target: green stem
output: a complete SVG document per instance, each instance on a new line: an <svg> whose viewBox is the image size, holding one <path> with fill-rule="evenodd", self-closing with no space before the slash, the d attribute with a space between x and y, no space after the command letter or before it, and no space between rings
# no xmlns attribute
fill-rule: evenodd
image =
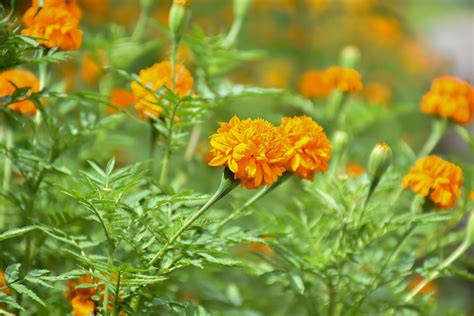
<svg viewBox="0 0 474 316"><path fill-rule="evenodd" d="M471 243L468 242L468 240L464 240L464 242L458 246L458 248L447 258L442 262L440 264L429 276L425 278L413 289L408 294L403 301L406 303L410 302L419 292L421 290L431 281L438 277L441 272L448 267L462 255L463 255L465 251L469 248Z"/></svg>
<svg viewBox="0 0 474 316"><path fill-rule="evenodd" d="M243 25L244 19L244 17L237 17L234 21L224 41L224 42L226 46L230 46L234 45L239 35Z"/></svg>
<svg viewBox="0 0 474 316"><path fill-rule="evenodd" d="M336 295L337 295L335 287L332 281L328 280L327 283L328 293L329 299L327 315L330 316L334 316L336 313Z"/></svg>
<svg viewBox="0 0 474 316"><path fill-rule="evenodd" d="M142 8L134 30L132 34L131 39L136 41L140 40L143 35L147 21L148 23L149 12L148 8L146 8L142 6Z"/></svg>
<svg viewBox="0 0 474 316"><path fill-rule="evenodd" d="M433 124L431 133L429 137L420 151L418 155L418 158L424 157L428 155L429 155L439 142L443 136L447 128L448 122L446 118L439 118L434 121Z"/></svg>
<svg viewBox="0 0 474 316"><path fill-rule="evenodd" d="M121 271L119 271L117 275L117 280L115 294L114 307L113 312L113 316L115 316L119 314L119 308L120 304L118 304L118 302L120 291L121 273Z"/></svg>
<svg viewBox="0 0 474 316"><path fill-rule="evenodd" d="M3 189L4 193L7 193L10 189L10 185L12 169L12 162L9 156L11 148L13 148L13 134L10 128L9 127L5 127L4 131L5 135L4 134L5 140L5 145L7 152L4 163L4 168Z"/></svg>
<svg viewBox="0 0 474 316"><path fill-rule="evenodd" d="M109 282L105 284L104 298L103 305L103 315L106 316L108 315L109 295L109 285L112 281L112 273L109 272ZM113 267L114 261L115 246L111 240L108 240L109 245L108 246L108 265Z"/></svg>
<svg viewBox="0 0 474 316"><path fill-rule="evenodd" d="M222 177L221 182L218 188L212 197L208 200L206 204L204 205L186 221L180 229L175 233L172 236L161 248L159 252L151 259L148 265L151 266L156 262L161 259L169 248L181 235L184 232L199 218L213 205L221 199L230 192L238 183L238 181L232 179L232 175L228 175L231 173L226 169Z"/></svg>

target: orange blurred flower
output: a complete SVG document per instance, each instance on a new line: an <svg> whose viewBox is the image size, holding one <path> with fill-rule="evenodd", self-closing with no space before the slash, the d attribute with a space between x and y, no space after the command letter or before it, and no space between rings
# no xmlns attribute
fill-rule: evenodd
<svg viewBox="0 0 474 316"><path fill-rule="evenodd" d="M469 194L469 199L473 201L474 201L474 191L471 191Z"/></svg>
<svg viewBox="0 0 474 316"><path fill-rule="evenodd" d="M0 271L0 288L6 287L7 285L5 278L4 272L2 271ZM0 292L5 294L9 294L11 293L11 289L7 288L0 291Z"/></svg>
<svg viewBox="0 0 474 316"><path fill-rule="evenodd" d="M351 176L358 177L362 175L365 171L363 167L360 164L356 163L348 163L346 167L347 171L347 173Z"/></svg>
<svg viewBox="0 0 474 316"><path fill-rule="evenodd" d="M287 87L292 73L292 64L287 60L273 60L263 64L263 69L259 72L261 75L261 82L262 86L272 88L283 88Z"/></svg>
<svg viewBox="0 0 474 316"><path fill-rule="evenodd" d="M137 111L139 111L141 118L148 119L147 112L155 117L159 117L159 113L162 111L161 100L156 94L150 92L142 86L147 87L152 90L156 91L164 87L171 89L172 87L172 64L168 61L163 61L152 66L146 69L141 70L139 74L140 83L135 81L131 83L131 89L137 100L135 107ZM189 71L182 64L176 64L174 93L175 93L182 97L188 95L193 90L194 81Z"/></svg>
<svg viewBox="0 0 474 316"><path fill-rule="evenodd" d="M27 93L33 93L39 91L40 85L38 78L32 73L28 71L22 70L16 70L8 70L0 73L0 97L3 97L12 95L16 89L16 87L21 88L30 87ZM36 112L36 108L32 101L28 100L24 100L17 102L13 103L8 106L11 110L18 112L25 115L34 115Z"/></svg>
<svg viewBox="0 0 474 316"><path fill-rule="evenodd" d="M75 287L81 284L95 284L96 282L92 276L88 275L80 277L77 281L68 280L68 288L66 292L65 291L65 296L69 301L73 308L71 314L78 316L87 316L96 312L97 302L91 298L96 294L96 288L93 286L85 288L77 288Z"/></svg>
<svg viewBox="0 0 474 316"><path fill-rule="evenodd" d="M423 96L421 103L421 110L422 112L448 118L460 124L467 124L474 118L474 88L467 82L455 77L449 76L443 76L432 81L431 89L427 94Z"/></svg>
<svg viewBox="0 0 474 316"><path fill-rule="evenodd" d="M286 169L291 171L297 176L302 179L313 180L315 173L326 171L328 168L328 161L331 156L331 144L327 138L321 126L307 116L301 116L299 117L287 117L283 118L281 124L278 129L281 134L289 140L291 147L291 155L286 165Z"/></svg>
<svg viewBox="0 0 474 316"><path fill-rule="evenodd" d="M332 87L328 81L324 71L311 70L306 72L301 76L299 86L299 92L304 96L308 98L312 99L328 95L332 91Z"/></svg>
<svg viewBox="0 0 474 316"><path fill-rule="evenodd" d="M37 8L33 7L26 12L23 19L26 28L21 31L21 34L29 36L44 38L46 40L38 40L39 43L47 47L58 47L63 50L76 50L80 48L82 44L82 32L79 28L79 19L75 16L64 6L48 6L37 12Z"/></svg>
<svg viewBox="0 0 474 316"><path fill-rule="evenodd" d="M111 95L108 101L118 108L116 108L109 106L106 109L107 114L111 115L117 113L119 109L123 109L135 103L135 97L132 93L127 90L119 88L116 88L112 90Z"/></svg>
<svg viewBox="0 0 474 316"><path fill-rule="evenodd" d="M83 57L81 67L81 77L86 83L91 85L95 83L99 78L102 73L102 68L107 65L106 57L104 50L100 49L102 50L98 50L96 54L86 53Z"/></svg>
<svg viewBox="0 0 474 316"><path fill-rule="evenodd" d="M267 244L259 242L255 242L251 243L246 246L247 250L260 254L264 255L271 258L277 258L277 255L273 248Z"/></svg>
<svg viewBox="0 0 474 316"><path fill-rule="evenodd" d="M327 81L334 90L336 88L343 92L356 92L362 90L363 86L361 77L359 73L355 69L336 66L334 66L325 70L324 75L327 79Z"/></svg>
<svg viewBox="0 0 474 316"><path fill-rule="evenodd" d="M366 98L370 103L387 106L389 105L391 97L391 92L389 88L385 85L378 83L368 83L364 88L364 94Z"/></svg>
<svg viewBox="0 0 474 316"><path fill-rule="evenodd" d="M419 295L431 295L435 298L438 294L438 284L434 281L430 281L416 294ZM414 276L409 280L409 284L408 286L409 290L414 290L420 283L424 281L424 277L417 275L418 276Z"/></svg>
<svg viewBox="0 0 474 316"><path fill-rule="evenodd" d="M461 168L450 162L433 155L426 157L418 160L403 180L403 187L410 188L416 193L424 197L430 195L431 200L440 208L450 208L456 205L456 197L461 196L461 189L463 182L463 173Z"/></svg>
<svg viewBox="0 0 474 316"><path fill-rule="evenodd" d="M77 4L75 0L44 0L42 10L46 8L61 8L67 10L71 15L77 19L80 19L82 15L81 9ZM39 13L39 0L33 0L32 5L25 13L22 18L23 23L27 26L30 26L35 23L34 20L35 16Z"/></svg>
<svg viewBox="0 0 474 316"><path fill-rule="evenodd" d="M370 38L374 38L378 42L383 45L391 46L395 45L399 43L403 40L404 33L399 23L396 19L383 16L373 16L368 20L369 24L369 30Z"/></svg>
<svg viewBox="0 0 474 316"><path fill-rule="evenodd" d="M234 116L228 123L221 123L219 128L216 134L210 136L211 156L212 158L208 165L215 167L226 166L234 173L234 179L241 179L241 184L250 189L256 188L266 184L269 185L276 181L279 176L285 171L284 163L288 160L290 153L290 145L287 138L280 134L278 129L268 122L262 119L247 119L242 121L238 118Z"/></svg>

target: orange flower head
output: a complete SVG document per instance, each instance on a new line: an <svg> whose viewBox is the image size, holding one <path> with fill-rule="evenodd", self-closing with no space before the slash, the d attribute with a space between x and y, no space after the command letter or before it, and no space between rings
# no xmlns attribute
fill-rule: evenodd
<svg viewBox="0 0 474 316"><path fill-rule="evenodd" d="M471 191L469 194L469 199L472 201L474 201L474 191Z"/></svg>
<svg viewBox="0 0 474 316"><path fill-rule="evenodd" d="M434 281L430 281L416 294L419 295L431 295L435 297L437 296L438 292L438 284ZM414 290L424 279L424 277L417 275L418 276L413 276L410 280L408 286L409 290Z"/></svg>
<svg viewBox="0 0 474 316"><path fill-rule="evenodd" d="M105 52L103 49L99 49L96 53L86 53L83 57L81 67L81 76L84 81L85 82L90 85L95 84L102 74L102 68L108 64Z"/></svg>
<svg viewBox="0 0 474 316"><path fill-rule="evenodd" d="M38 78L32 73L28 71L20 70L8 70L0 73L0 97L3 97L12 95L16 89L16 87L21 88L30 87L28 93L38 92L40 86ZM22 100L9 105L8 107L12 110L20 113L26 115L34 115L36 112L36 108L32 101L26 100Z"/></svg>
<svg viewBox="0 0 474 316"><path fill-rule="evenodd" d="M110 106L106 108L106 111L108 115L114 114L118 112L118 109L124 109L129 106L135 103L135 97L132 93L127 90L119 88L116 88L112 90L111 95L109 99L109 102L113 104L116 108Z"/></svg>
<svg viewBox="0 0 474 316"><path fill-rule="evenodd" d="M356 163L348 163L346 169L347 169L347 173L351 176L357 177L361 176L364 172L365 171L363 167L360 164Z"/></svg>
<svg viewBox="0 0 474 316"><path fill-rule="evenodd" d="M388 106L390 102L391 97L391 93L390 89L386 86L382 84L378 83L368 83L364 88L364 94L367 100L371 103L378 105Z"/></svg>
<svg viewBox="0 0 474 316"><path fill-rule="evenodd" d="M467 124L474 118L474 87L467 82L455 77L445 76L433 80L431 89L427 94L423 96L421 103L421 111L425 113L448 118L460 124Z"/></svg>
<svg viewBox="0 0 474 316"><path fill-rule="evenodd" d="M328 81L323 71L311 70L306 72L301 76L299 84L299 92L304 96L308 98L312 99L329 95L332 90L332 87Z"/></svg>
<svg viewBox="0 0 474 316"><path fill-rule="evenodd" d="M68 280L68 288L65 293L65 297L66 297L73 308L71 314L78 316L87 316L96 312L97 302L91 298L96 294L96 290L94 286L89 287L85 288L77 288L75 287L81 284L94 284L95 282L94 278L89 275L80 277L77 281Z"/></svg>
<svg viewBox="0 0 474 316"><path fill-rule="evenodd" d="M82 14L80 9L75 0L43 0L43 7L40 9L38 0L33 0L32 5L25 13L22 18L23 23L27 26L31 26L34 22L35 15L40 14L38 10L42 10L46 8L61 8L67 10L75 19L80 19Z"/></svg>
<svg viewBox="0 0 474 316"><path fill-rule="evenodd" d="M336 88L343 92L357 92L362 90L363 86L361 77L359 73L355 69L336 66L334 66L325 70L325 76L331 87L335 89Z"/></svg>
<svg viewBox="0 0 474 316"><path fill-rule="evenodd" d="M269 185L276 181L279 176L285 171L285 164L289 158L290 152L290 145L287 139L270 123L262 119L250 120L252 119L241 120L235 116L227 123L221 123L220 127L214 135L210 136L210 144L211 148L210 152L211 158L209 165L214 167L227 166L234 174L234 179L241 179L241 184L250 189L254 189L266 184Z"/></svg>
<svg viewBox="0 0 474 316"><path fill-rule="evenodd" d="M6 287L7 285L5 278L4 272L2 271L0 271L0 288ZM0 293L9 294L11 293L11 289L7 288L8 289L1 290ZM0 306L1 308L1 304Z"/></svg>
<svg viewBox="0 0 474 316"><path fill-rule="evenodd" d="M463 176L462 169L456 165L433 155L426 157L418 160L403 180L403 187L410 188L416 193L425 197L429 195L431 199L438 207L447 209L456 205L456 197L461 196L461 189L463 182Z"/></svg>
<svg viewBox="0 0 474 316"><path fill-rule="evenodd" d="M22 30L21 34L29 36L44 38L46 40L38 40L39 43L47 47L58 47L63 50L76 50L80 48L82 44L82 32L79 28L79 20L64 7L45 7L32 17L26 16L24 21L26 28Z"/></svg>
<svg viewBox="0 0 474 316"><path fill-rule="evenodd" d="M163 61L152 66L146 69L141 70L139 74L140 83L133 81L131 84L131 89L137 100L135 107L140 114L141 118L146 119L148 118L147 112L155 117L159 117L162 110L161 102L160 98L143 87L144 86L155 91L165 87L171 90L172 86L172 64L168 61ZM182 97L187 95L193 90L194 81L189 71L182 64L176 64L175 77L174 93Z"/></svg>
<svg viewBox="0 0 474 316"><path fill-rule="evenodd" d="M331 157L331 145L324 132L322 127L308 116L301 116L299 117L287 117L283 118L281 124L278 129L281 134L290 141L291 149L291 155L286 165L286 169L291 171L297 176L302 179L313 180L315 173L326 171L328 168L328 161Z"/></svg>

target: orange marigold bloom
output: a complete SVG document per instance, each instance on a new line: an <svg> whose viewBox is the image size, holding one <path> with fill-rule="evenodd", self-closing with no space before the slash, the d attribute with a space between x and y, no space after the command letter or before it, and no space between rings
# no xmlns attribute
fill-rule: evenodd
<svg viewBox="0 0 474 316"><path fill-rule="evenodd" d="M80 19L82 14L80 9L75 0L43 0L43 7L40 9L42 10L46 8L62 8L68 11L71 15L77 19ZM22 18L23 23L27 26L31 26L34 22L34 17L39 13L38 10L40 10L39 5L39 0L33 0L32 5L25 13Z"/></svg>
<svg viewBox="0 0 474 316"><path fill-rule="evenodd" d="M83 57L81 67L81 76L84 81L88 84L92 85L98 80L102 73L102 68L108 64L107 61L106 55L104 50L100 49L95 53L86 53Z"/></svg>
<svg viewBox="0 0 474 316"><path fill-rule="evenodd" d="M373 104L388 106L391 98L391 93L390 89L386 86L382 84L378 83L368 83L364 88L364 94L366 98L370 103L375 103Z"/></svg>
<svg viewBox="0 0 474 316"><path fill-rule="evenodd" d="M26 26L26 28L22 30L21 34L36 37L45 38L45 40L38 40L39 43L47 47L58 47L63 50L76 50L80 48L82 44L82 32L78 27L80 20L64 7L61 6L57 7L45 7L39 11L36 15L31 16L28 10L23 19ZM33 12L37 12L37 8L33 10Z"/></svg>
<svg viewBox="0 0 474 316"><path fill-rule="evenodd" d="M87 316L96 312L97 302L92 299L96 292L95 287L81 288L77 288L75 287L81 284L94 284L95 282L94 278L89 275L80 277L77 281L68 280L68 288L66 292L65 291L65 296L69 301L73 308L71 314L78 316Z"/></svg>
<svg viewBox="0 0 474 316"><path fill-rule="evenodd" d="M351 176L357 177L361 176L364 172L365 171L363 167L360 164L356 163L348 163L346 169L347 169L347 173Z"/></svg>
<svg viewBox="0 0 474 316"><path fill-rule="evenodd" d="M2 271L0 271L0 288L6 287L7 285L5 278L4 272ZM11 293L11 289L7 288L0 291L0 293L9 294Z"/></svg>
<svg viewBox="0 0 474 316"><path fill-rule="evenodd" d="M227 166L234 174L234 179L241 179L241 184L250 189L253 189L265 184L269 185L276 181L279 176L285 171L284 165L288 159L290 154L290 145L287 138L282 135L274 125L262 119L247 119L242 121L238 118L234 116L228 123L221 123L217 133L210 137L211 154L211 158L209 165L214 167Z"/></svg>
<svg viewBox="0 0 474 316"><path fill-rule="evenodd" d="M362 90L363 86L361 77L359 73L355 69L336 66L332 66L324 71L326 79L329 83L332 88L336 88L343 92L356 92Z"/></svg>
<svg viewBox="0 0 474 316"><path fill-rule="evenodd" d="M118 88L116 88L112 90L111 95L109 99L109 102L113 104L116 108L110 106L106 108L106 111L108 115L114 114L118 112L118 109L123 109L135 103L135 96L130 92L124 89Z"/></svg>
<svg viewBox="0 0 474 316"><path fill-rule="evenodd" d="M437 296L438 292L438 284L434 281L430 281L416 294L419 295L430 295ZM410 280L408 286L409 290L414 290L424 279L424 277L417 275L418 276L413 276Z"/></svg>
<svg viewBox="0 0 474 316"><path fill-rule="evenodd" d="M152 66L146 69L141 70L139 74L140 83L133 81L131 84L131 88L137 100L135 107L137 111L139 111L141 118L148 119L147 112L155 117L159 117L159 114L162 110L162 106L158 105L161 103L159 97L145 89L143 86L145 86L152 90L158 90L164 87L171 89L172 85L172 64L168 61L163 61ZM182 97L188 95L193 90L194 81L189 71L182 64L176 64L174 92L175 93Z"/></svg>
<svg viewBox="0 0 474 316"><path fill-rule="evenodd" d="M328 161L331 157L331 144L324 133L323 128L308 116L301 116L299 117L287 117L283 118L281 124L278 129L280 133L289 140L292 149L291 154L286 166L286 170L291 170L295 175L302 179L307 179L312 180L316 173L328 170Z"/></svg>
<svg viewBox="0 0 474 316"><path fill-rule="evenodd" d="M32 73L28 71L20 70L8 70L0 73L0 97L3 97L12 95L16 89L16 87L21 88L30 87L28 93L38 92L40 84L38 78ZM34 115L36 112L36 108L32 101L26 100L10 104L8 107L12 110L26 115Z"/></svg>
<svg viewBox="0 0 474 316"><path fill-rule="evenodd" d="M301 76L299 86L299 92L304 96L311 99L321 97L328 95L332 91L332 87L328 81L327 77L325 76L325 72L315 70L311 70L306 72Z"/></svg>
<svg viewBox="0 0 474 316"><path fill-rule="evenodd" d="M469 123L474 118L474 87L467 82L455 77L449 76L445 76L433 80L431 90L422 98L421 107L422 112L448 118L458 123L463 124Z"/></svg>
<svg viewBox="0 0 474 316"><path fill-rule="evenodd" d="M410 188L416 193L425 197L429 195L432 201L440 208L452 208L456 203L456 197L461 196L461 189L463 182L463 176L462 169L456 165L433 155L426 157L418 160L403 180L403 187Z"/></svg>

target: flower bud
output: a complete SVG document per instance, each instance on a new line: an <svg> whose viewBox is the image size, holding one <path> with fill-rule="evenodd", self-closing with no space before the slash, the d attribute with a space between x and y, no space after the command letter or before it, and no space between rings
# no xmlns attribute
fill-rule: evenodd
<svg viewBox="0 0 474 316"><path fill-rule="evenodd" d="M341 66L351 68L353 68L357 66L360 60L360 51L357 47L353 46L347 46L341 51L340 60Z"/></svg>
<svg viewBox="0 0 474 316"><path fill-rule="evenodd" d="M184 30L189 20L191 12L190 13L190 8L192 1L190 0L174 0L169 15L169 28L173 37L174 41L179 41L181 38Z"/></svg>
<svg viewBox="0 0 474 316"><path fill-rule="evenodd" d="M392 150L390 146L384 143L380 144L377 144L372 151L369 161L369 173L373 179L378 181L385 173L390 166L392 162Z"/></svg>
<svg viewBox="0 0 474 316"><path fill-rule="evenodd" d="M245 16L249 8L252 1L253 0L235 0L233 1L234 7L234 13L236 17L241 18Z"/></svg>
<svg viewBox="0 0 474 316"><path fill-rule="evenodd" d="M349 138L347 133L343 131L336 131L334 135L333 142L332 140L334 151L338 152L339 151L347 145L348 143Z"/></svg>

